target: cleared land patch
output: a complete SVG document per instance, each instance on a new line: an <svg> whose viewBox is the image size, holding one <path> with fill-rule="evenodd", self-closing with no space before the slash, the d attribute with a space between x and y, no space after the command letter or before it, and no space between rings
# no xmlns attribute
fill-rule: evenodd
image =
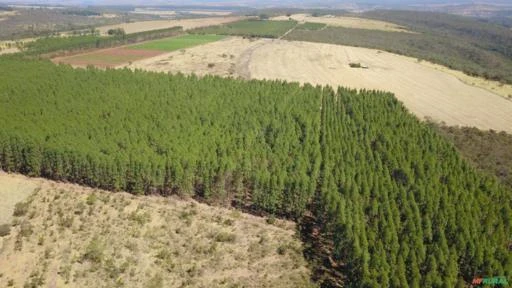
<svg viewBox="0 0 512 288"><path fill-rule="evenodd" d="M126 23L114 25L111 25L100 27L98 29L102 35L106 35L109 29L113 29L122 28L127 33L133 33L154 30L169 28L179 26L183 27L184 30L187 30L201 27L205 27L213 25L218 25L231 22L238 21L246 17L231 16L229 17L212 17L196 19L170 20L141 21L140 22Z"/></svg>
<svg viewBox="0 0 512 288"><path fill-rule="evenodd" d="M450 73L440 70L434 69L425 61L419 62L415 59L376 50L335 45L262 39L253 41L234 37L222 41L191 48L184 52L175 52L134 63L131 67L163 72L179 72L263 79L280 79L305 83L339 85L356 88L379 89L393 92L410 110L422 119L426 117L452 125L473 126L480 128L512 132L512 102L487 90L466 84ZM348 65L352 62L367 66L369 69L353 69ZM208 68L205 63L215 63L214 67Z"/></svg>
<svg viewBox="0 0 512 288"><path fill-rule="evenodd" d="M341 27L361 29L378 30L384 31L405 32L409 32L405 27L392 23L383 21L361 18L356 17L336 16L323 16L315 17L309 14L294 14L290 16L278 16L271 19L280 21L292 19L301 23L309 22L320 23L326 24L330 26L337 26Z"/></svg>
<svg viewBox="0 0 512 288"><path fill-rule="evenodd" d="M23 179L23 186L41 185L41 189L27 199L25 213L16 217L10 235L5 237L0 252L0 287L7 287L11 280L16 288L31 285L50 287L277 287L309 287L310 273L302 256L302 244L295 236L295 223L279 220L269 225L265 219L227 209L212 207L190 200L156 197L135 197L131 194L106 192L78 186L36 179ZM0 187L19 182L19 176L1 175Z"/></svg>
<svg viewBox="0 0 512 288"><path fill-rule="evenodd" d="M132 46L129 48L136 49L155 50L172 52L176 50L183 49L195 46L212 42L220 40L225 37L218 35L184 35L182 36L152 41Z"/></svg>

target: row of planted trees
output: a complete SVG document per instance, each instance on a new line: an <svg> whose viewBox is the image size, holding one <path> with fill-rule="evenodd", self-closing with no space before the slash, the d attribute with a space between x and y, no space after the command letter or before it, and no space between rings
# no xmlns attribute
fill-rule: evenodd
<svg viewBox="0 0 512 288"><path fill-rule="evenodd" d="M139 71L119 70L74 69L41 61L27 61L14 56L0 58L0 163L3 170L73 182L115 191L124 190L134 193L182 194L201 197L208 201L222 201L280 215L300 217L311 202L318 200L314 214L323 220L322 233L334 243L334 258L348 277L347 286L384 287L388 286L437 287L461 284L476 275L511 275L512 261L507 245L511 234L511 193L491 179L478 174L460 158L451 145L441 139L435 132L408 113L392 95L373 91L357 91L289 84L278 81L241 81L214 77L172 76Z"/></svg>

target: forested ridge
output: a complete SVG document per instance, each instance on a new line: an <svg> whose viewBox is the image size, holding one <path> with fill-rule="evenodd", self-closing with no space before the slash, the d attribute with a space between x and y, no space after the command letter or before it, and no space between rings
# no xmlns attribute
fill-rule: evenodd
<svg viewBox="0 0 512 288"><path fill-rule="evenodd" d="M317 207L312 213L324 223L320 232L334 243L333 259L347 276L347 287L454 287L482 275L512 276L512 257L508 247L512 233L512 193L492 178L478 173L459 156L452 145L441 138L435 131L415 118L390 93L304 86L276 81L244 81L207 76L203 77L158 74L150 72L123 70L74 69L44 61L28 61L16 56L2 56L0 60L0 161L2 170L68 181L116 191L125 190L134 193L180 194L200 197L210 202L225 202L283 216L299 217L311 206Z"/></svg>

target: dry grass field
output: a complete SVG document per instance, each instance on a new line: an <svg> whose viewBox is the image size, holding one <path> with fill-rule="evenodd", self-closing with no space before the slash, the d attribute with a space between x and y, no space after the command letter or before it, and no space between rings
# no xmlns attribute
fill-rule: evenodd
<svg viewBox="0 0 512 288"><path fill-rule="evenodd" d="M126 33L134 33L153 30L164 29L179 26L183 27L184 30L223 24L233 22L244 19L245 17L232 16L228 17L213 17L194 19L172 20L163 20L145 21L112 25L100 27L98 29L102 35L106 35L108 30L111 29L121 28L125 30Z"/></svg>
<svg viewBox="0 0 512 288"><path fill-rule="evenodd" d="M390 91L421 119L429 118L451 125L472 126L484 129L512 132L512 101L506 99L508 92L492 89L493 85L502 89L510 89L510 87L468 76L446 68L440 69L426 62L411 58L371 49L325 44L262 39L253 40L231 37L221 41L161 55L157 57L134 62L130 67L162 72L178 72L239 77L250 79L280 79L304 83L323 84ZM369 69L350 68L349 63L361 63ZM501 98L497 93L503 93Z"/></svg>
<svg viewBox="0 0 512 288"><path fill-rule="evenodd" d="M0 225L10 223L12 218L13 213L15 204L19 202L23 201L31 194L32 194L39 185L38 181L26 181L29 179L27 177L19 175L9 175L4 173L0 171L0 199L2 199L0 202Z"/></svg>
<svg viewBox="0 0 512 288"><path fill-rule="evenodd" d="M295 223L279 220L271 221L232 210L209 206L190 200L146 196L138 197L129 194L105 192L74 185L2 174L0 178L0 187L12 187L9 194L16 194L21 190L38 188L22 205L18 205L9 236L0 237L0 287L217 287L310 287L310 273L302 254L302 244L296 236ZM22 184L16 184L21 178Z"/></svg>
<svg viewBox="0 0 512 288"><path fill-rule="evenodd" d="M379 30L383 31L404 32L410 32L404 27L400 26L393 23L383 21L360 18L355 17L339 16L324 16L314 17L308 14L294 14L289 17L287 16L280 16L272 18L272 20L287 20L290 18L297 21L301 23L309 22L326 24L330 26L336 26L348 28L362 29Z"/></svg>

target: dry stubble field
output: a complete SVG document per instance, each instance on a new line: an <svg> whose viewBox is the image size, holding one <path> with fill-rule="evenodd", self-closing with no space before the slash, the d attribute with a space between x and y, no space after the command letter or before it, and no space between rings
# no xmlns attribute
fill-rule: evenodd
<svg viewBox="0 0 512 288"><path fill-rule="evenodd" d="M190 200L145 196L138 197L125 193L113 193L39 179L29 179L23 176L0 174L0 187L9 188L1 193L2 199L14 198L22 194L28 197L24 205L19 205L9 236L0 237L0 287L65 287L306 287L310 287L310 272L302 254L302 244L296 236L295 223L281 220L267 223L266 219L223 208L213 207ZM25 191L36 191L29 197Z"/></svg>
<svg viewBox="0 0 512 288"><path fill-rule="evenodd" d="M412 58L371 49L316 43L263 39L253 40L231 37L225 40L170 53L132 63L129 67L161 72L177 72L239 77L250 79L279 79L298 82L337 86L344 86L361 89L375 89L393 92L399 100L403 102L407 108L421 119L428 118L451 125L472 126L484 129L512 132L512 101L506 97L511 85L501 85L463 74L459 75L455 71ZM369 69L349 68L351 62L367 65ZM503 90L492 90L493 86ZM481 87L465 84L470 83ZM501 97L495 93L502 93Z"/></svg>
<svg viewBox="0 0 512 288"><path fill-rule="evenodd" d="M98 29L102 35L106 35L109 29L123 28L127 34L153 30L164 29L173 27L180 26L185 30L216 25L224 24L244 19L246 17L232 16L227 17L212 17L193 19L169 20L162 20L146 21L127 23L98 27Z"/></svg>

